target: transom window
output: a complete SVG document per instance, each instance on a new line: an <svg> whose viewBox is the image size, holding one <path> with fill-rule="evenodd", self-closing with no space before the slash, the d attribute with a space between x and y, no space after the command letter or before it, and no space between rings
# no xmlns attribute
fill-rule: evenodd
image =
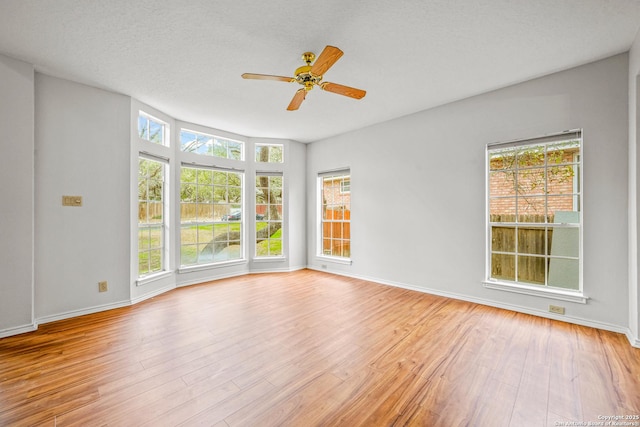
<svg viewBox="0 0 640 427"><path fill-rule="evenodd" d="M576 291L581 290L581 228L582 224L581 207L581 154L582 139L581 130L567 133L503 144L492 144L487 147L488 195L488 280Z"/></svg>
<svg viewBox="0 0 640 427"><path fill-rule="evenodd" d="M243 230L242 213L242 173L208 168L181 167L180 210L181 232L180 231L181 263L184 266L215 263L243 258L242 243Z"/></svg>
<svg viewBox="0 0 640 427"><path fill-rule="evenodd" d="M182 129L180 133L180 143L181 151L228 159L239 160L243 160L243 142L232 140L190 130Z"/></svg>
<svg viewBox="0 0 640 427"><path fill-rule="evenodd" d="M166 136L166 124L159 120L140 112L138 119L138 136L143 139L161 145L169 145Z"/></svg>
<svg viewBox="0 0 640 427"><path fill-rule="evenodd" d="M256 177L256 256L262 257L283 256L282 242L283 212L283 178L281 173L275 174L258 173Z"/></svg>
<svg viewBox="0 0 640 427"><path fill-rule="evenodd" d="M319 238L320 246L320 251L319 255L343 258L349 258L351 254L350 246L351 242L350 235L350 219L351 213L350 202L350 171L341 171L337 172L320 174L318 179L319 183L320 202L319 204L321 221ZM343 191L347 187L349 191Z"/></svg>
<svg viewBox="0 0 640 427"><path fill-rule="evenodd" d="M141 157L139 161L138 186L138 273L140 277L159 272L164 270L164 248L165 244L164 233L165 224L164 213L164 191L165 163Z"/></svg>
<svg viewBox="0 0 640 427"><path fill-rule="evenodd" d="M256 162L269 163L283 163L283 144L271 144L255 143L255 156Z"/></svg>

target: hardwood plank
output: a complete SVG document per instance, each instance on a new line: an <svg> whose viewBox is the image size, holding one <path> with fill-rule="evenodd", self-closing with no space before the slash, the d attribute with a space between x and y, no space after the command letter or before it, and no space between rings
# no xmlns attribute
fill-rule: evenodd
<svg viewBox="0 0 640 427"><path fill-rule="evenodd" d="M249 405L253 404L260 399L264 399L270 396L274 386L266 381L262 381L252 386L233 395L219 403L207 401L202 401L206 407L203 411L199 407L193 408L189 406L185 407L181 407L168 413L169 418L163 418L162 422L171 425L191 426L210 425L221 422L230 415L239 410ZM189 418L184 421L179 423L174 423L185 417ZM195 413L196 415L188 417Z"/></svg>
<svg viewBox="0 0 640 427"><path fill-rule="evenodd" d="M49 423L52 418L56 419L58 414L68 411L83 407L90 403L98 401L100 397L95 384L87 383L66 388L62 388L58 391L54 393L32 399L25 399L29 404L29 408L25 410L23 405L16 406L6 411L0 406L0 425L5 426L27 426L38 425L41 423Z"/></svg>
<svg viewBox="0 0 640 427"><path fill-rule="evenodd" d="M134 414L129 420L131 425L145 426L176 425L187 420L196 414L209 408L240 392L240 388L231 381L226 382L218 385L217 382L202 382L190 387L186 393L176 393L165 400L157 401L154 405L145 407L144 411Z"/></svg>
<svg viewBox="0 0 640 427"><path fill-rule="evenodd" d="M549 404L550 376L550 367L547 365L541 365L533 362L524 370L516 395L515 402L510 421L510 425L517 426L543 426L547 424L547 419Z"/></svg>
<svg viewBox="0 0 640 427"><path fill-rule="evenodd" d="M167 381L161 381L161 384L146 385L142 388L134 390L128 390L128 395L118 396L112 396L109 398L97 399L84 406L67 411L61 411L56 420L58 425L80 426L84 426L96 423L109 423L121 418L127 419L142 411L146 411L146 406L156 401L165 399L175 393L186 388L185 384L179 378Z"/></svg>
<svg viewBox="0 0 640 427"><path fill-rule="evenodd" d="M551 381L549 389L549 403L548 408L549 414L547 419L549 423L573 421L577 422L583 420L582 400L575 397L580 395L580 390L583 386L588 387L589 383L581 384L582 380L578 363L577 354L580 348L577 337L579 333L577 329L563 325L556 325L550 344L552 348L551 352L550 377Z"/></svg>
<svg viewBox="0 0 640 427"><path fill-rule="evenodd" d="M290 415L289 425L307 425L320 426L331 425L328 419L338 414L342 414L368 390L381 379L382 374L372 369L365 368L355 371L353 375L344 380L339 383L326 395L305 411L296 413Z"/></svg>
<svg viewBox="0 0 640 427"><path fill-rule="evenodd" d="M324 371L314 378L302 380L284 387L276 388L267 405L263 401L256 405L247 405L224 419L229 426L258 425L266 426L297 425L313 425L313 422L306 413L310 409L318 402L326 399L326 395L334 388L343 382L340 378ZM297 415L298 421L293 421Z"/></svg>
<svg viewBox="0 0 640 427"><path fill-rule="evenodd" d="M353 426L362 425L371 412L383 405L405 380L407 376L415 377L408 366L397 365L390 367L387 372L378 372L374 375L365 377L365 379L374 381L368 382L366 388L359 388L356 394L351 394L349 400L342 405L339 410L325 417L322 421L322 425L338 425Z"/></svg>

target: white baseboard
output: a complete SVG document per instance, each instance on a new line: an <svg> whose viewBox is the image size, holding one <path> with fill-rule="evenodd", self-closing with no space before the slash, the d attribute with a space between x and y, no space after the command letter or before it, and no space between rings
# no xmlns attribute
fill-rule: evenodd
<svg viewBox="0 0 640 427"><path fill-rule="evenodd" d="M307 268L307 266L294 266L296 267L277 268L255 269L255 268L250 271L246 271L223 274L213 275L199 278L194 280L178 281L175 287L182 287L205 283L206 282L219 280L229 278L252 274L277 273L287 272L291 272Z"/></svg>
<svg viewBox="0 0 640 427"><path fill-rule="evenodd" d="M257 269L253 269L249 272L246 274L253 274L274 273L291 272L296 271L307 268L306 266L297 266L293 267L275 268Z"/></svg>
<svg viewBox="0 0 640 427"><path fill-rule="evenodd" d="M188 286L205 283L210 281L214 281L229 278L243 276L251 273L244 271L240 271L242 272L237 272L222 274L207 276L203 277L199 277L195 279L183 281L176 281L176 287L183 287Z"/></svg>
<svg viewBox="0 0 640 427"><path fill-rule="evenodd" d="M53 315L46 316L42 317L36 319L36 325L52 322L85 315L118 308L129 306L131 305L131 301L121 301L118 302L85 308L86 309L73 310Z"/></svg>
<svg viewBox="0 0 640 427"><path fill-rule="evenodd" d="M633 336L632 331L629 329L628 328L625 334L627 338L633 347L640 348L640 338Z"/></svg>
<svg viewBox="0 0 640 427"><path fill-rule="evenodd" d="M171 285L161 288L137 297L131 299L131 305L134 305L139 303L170 291L176 288L177 287L172 284Z"/></svg>
<svg viewBox="0 0 640 427"><path fill-rule="evenodd" d="M35 321L34 323L0 330L0 338L2 338L34 331L37 330L37 324Z"/></svg>
<svg viewBox="0 0 640 427"><path fill-rule="evenodd" d="M396 287L439 296L460 300L522 313L565 322L623 334L627 337L632 346L640 348L640 340L632 336L631 331L627 328L603 322L595 321L578 317L562 315L562 316L551 313L545 311L517 305L503 303L434 289L409 285L402 283L384 280L376 278L339 272L329 271L312 266L308 266L309 269L368 281L379 284Z"/></svg>

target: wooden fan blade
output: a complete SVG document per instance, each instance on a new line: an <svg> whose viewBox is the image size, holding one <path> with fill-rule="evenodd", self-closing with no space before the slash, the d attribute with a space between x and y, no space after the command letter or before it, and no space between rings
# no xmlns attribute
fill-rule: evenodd
<svg viewBox="0 0 640 427"><path fill-rule="evenodd" d="M366 95L366 91L334 83L325 82L320 85L323 90L338 94L357 99L361 99Z"/></svg>
<svg viewBox="0 0 640 427"><path fill-rule="evenodd" d="M344 54L339 48L327 45L316 60L312 66L310 71L312 75L319 76L324 75L327 70L334 65L337 60Z"/></svg>
<svg viewBox="0 0 640 427"><path fill-rule="evenodd" d="M306 91L303 87L297 91L292 100L287 108L287 110L291 111L296 110L298 109L305 98L306 96Z"/></svg>
<svg viewBox="0 0 640 427"><path fill-rule="evenodd" d="M242 78L247 79L268 80L288 82L294 82L296 78L271 75L260 74L248 73L244 73L243 75L242 73Z"/></svg>

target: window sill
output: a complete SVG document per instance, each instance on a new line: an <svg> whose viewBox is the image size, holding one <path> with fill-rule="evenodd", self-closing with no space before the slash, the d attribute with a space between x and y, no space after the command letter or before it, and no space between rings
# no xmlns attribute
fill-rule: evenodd
<svg viewBox="0 0 640 427"><path fill-rule="evenodd" d="M317 255L317 259L323 262L330 262L338 264L351 265L352 265L352 260L349 258L342 258L330 256L321 255Z"/></svg>
<svg viewBox="0 0 640 427"><path fill-rule="evenodd" d="M136 282L136 286L142 286L155 281L160 280L167 277L169 277L174 273L171 271L163 271L161 272L142 277L137 279Z"/></svg>
<svg viewBox="0 0 640 427"><path fill-rule="evenodd" d="M282 262L286 261L286 257L282 256L275 256L271 257L257 257L252 259L253 262L261 263L268 262Z"/></svg>
<svg viewBox="0 0 640 427"><path fill-rule="evenodd" d="M207 270L224 267L246 264L248 260L244 259L235 260L215 263L206 264L189 266L179 267L178 272L180 274L189 273L198 271Z"/></svg>
<svg viewBox="0 0 640 427"><path fill-rule="evenodd" d="M541 297L585 304L589 298L578 291L568 291L557 289L550 289L548 288L542 289L538 287L514 283L510 283L491 280L486 280L482 282L485 288L517 293Z"/></svg>

